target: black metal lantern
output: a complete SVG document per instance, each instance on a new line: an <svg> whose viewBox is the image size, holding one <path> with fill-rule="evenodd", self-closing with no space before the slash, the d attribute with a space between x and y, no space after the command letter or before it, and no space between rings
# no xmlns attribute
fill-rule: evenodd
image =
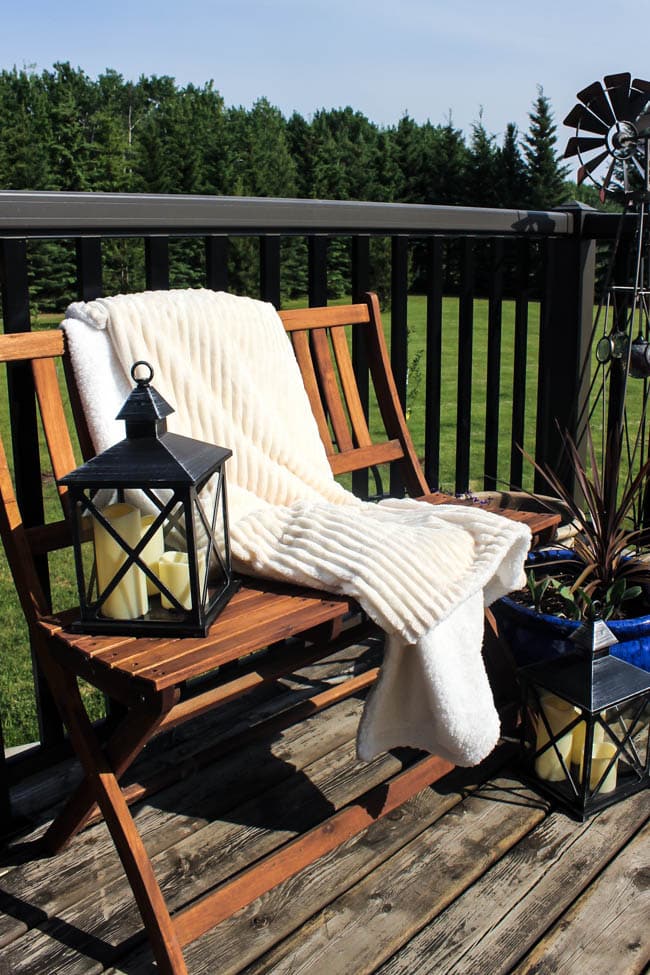
<svg viewBox="0 0 650 975"><path fill-rule="evenodd" d="M609 648L618 641L602 620L596 619L586 623L575 633L575 651L548 662L531 665L521 670L524 706L522 728L523 759L527 776L535 787L559 800L568 810L583 820L593 813L648 786L650 782L650 673L611 655Z"/></svg>
<svg viewBox="0 0 650 975"><path fill-rule="evenodd" d="M136 384L117 417L126 421L126 438L59 480L68 487L81 615L73 628L81 632L141 635L206 636L209 626L239 585L232 577L228 529L225 465L231 450L168 432L166 418L174 410L150 384L154 373L149 363L138 361L130 372ZM135 378L139 367L148 370L146 378Z"/></svg>

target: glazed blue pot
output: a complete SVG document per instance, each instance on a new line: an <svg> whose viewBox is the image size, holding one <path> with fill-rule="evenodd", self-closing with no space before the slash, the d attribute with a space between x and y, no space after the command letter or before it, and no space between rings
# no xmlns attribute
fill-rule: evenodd
<svg viewBox="0 0 650 975"><path fill-rule="evenodd" d="M574 649L571 638L580 625L577 621L568 620L537 612L533 609L519 604L509 597L503 597L491 607L497 621L500 633L510 647L516 663L520 667L560 657ZM619 642L610 648L610 654L650 672L650 615L628 619L608 621L607 625ZM527 564L541 566L559 561L567 561L567 551L557 549L531 554Z"/></svg>

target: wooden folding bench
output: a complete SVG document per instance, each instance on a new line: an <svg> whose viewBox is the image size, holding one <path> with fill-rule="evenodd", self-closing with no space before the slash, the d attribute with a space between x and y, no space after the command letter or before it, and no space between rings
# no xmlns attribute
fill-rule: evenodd
<svg viewBox="0 0 650 975"><path fill-rule="evenodd" d="M45 834L46 849L56 853L101 810L127 874L161 973L186 973L182 948L214 925L384 815L451 770L448 762L431 755L408 767L381 787L349 804L321 824L171 917L127 803L146 794L144 785L122 790L119 780L152 737L231 699L366 637L372 628L349 598L247 579L204 638L160 639L72 634L67 627L75 611L52 615L37 569L40 556L71 544L67 521L26 528L19 511L3 445L0 441L0 523L4 544L40 665L53 694L86 777ZM335 475L383 463L399 462L407 492L435 503L450 499L429 492L404 419L389 364L376 297L370 294L362 304L281 312L281 317L292 341L313 411ZM62 331L0 336L0 361L30 363L53 472L58 479L76 466L57 376L57 363L65 354ZM370 372L386 432L385 439L373 443L361 404L346 337L346 325L365 331ZM105 741L90 722L78 686L78 677L86 680L116 702L123 715ZM376 669L339 683L295 708L296 719L368 687L376 675ZM503 513L529 523L537 540L551 535L558 520L554 514ZM218 677L187 697L188 682L216 671ZM86 455L92 450L82 416L77 416L79 440ZM234 677L228 664L240 662ZM65 513L67 497L62 489L60 496Z"/></svg>

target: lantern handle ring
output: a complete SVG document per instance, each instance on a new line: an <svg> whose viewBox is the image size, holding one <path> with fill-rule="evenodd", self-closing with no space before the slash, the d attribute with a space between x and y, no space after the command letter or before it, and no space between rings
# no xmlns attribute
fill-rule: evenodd
<svg viewBox="0 0 650 975"><path fill-rule="evenodd" d="M144 387L149 385L153 379L154 374L154 370L151 364L145 360L138 360L131 366L131 376L134 381L140 387ZM137 378L135 374L137 369L140 366L145 366L149 371L149 375L146 377Z"/></svg>

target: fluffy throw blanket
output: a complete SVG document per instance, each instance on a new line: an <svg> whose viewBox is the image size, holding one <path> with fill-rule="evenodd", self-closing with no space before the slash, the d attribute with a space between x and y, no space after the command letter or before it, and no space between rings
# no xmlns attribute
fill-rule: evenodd
<svg viewBox="0 0 650 975"><path fill-rule="evenodd" d="M387 633L385 656L378 681L368 698L358 733L358 755L366 760L395 745L423 748L464 766L478 763L492 750L499 736L499 723L481 656L484 605L522 584L523 562L530 543L528 528L474 508L429 505L406 499L375 504L363 503L334 481L288 338L276 312L270 304L206 290L170 291L118 296L70 305L63 325L93 442L99 452L124 436L123 423L113 420L132 386L129 376L132 362L144 358L154 366L153 384L177 411L169 419L170 430L231 448L234 456L227 464L232 557L237 571L309 585L352 596Z"/></svg>

